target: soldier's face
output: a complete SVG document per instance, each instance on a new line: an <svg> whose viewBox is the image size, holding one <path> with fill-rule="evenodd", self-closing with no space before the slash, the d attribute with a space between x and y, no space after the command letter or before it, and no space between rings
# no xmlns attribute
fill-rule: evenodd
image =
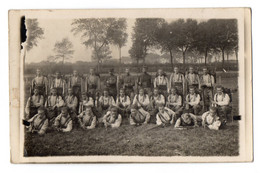
<svg viewBox="0 0 260 173"><path fill-rule="evenodd" d="M163 73L162 69L159 69L158 72L158 73L160 77Z"/></svg>
<svg viewBox="0 0 260 173"><path fill-rule="evenodd" d="M164 107L160 106L159 108L159 112L164 113Z"/></svg>
<svg viewBox="0 0 260 173"><path fill-rule="evenodd" d="M203 69L203 73L205 76L208 72L207 71L207 69Z"/></svg>
<svg viewBox="0 0 260 173"><path fill-rule="evenodd" d="M159 92L156 88L154 91L154 95L158 95Z"/></svg>
<svg viewBox="0 0 260 173"><path fill-rule="evenodd" d="M191 68L189 68L189 72L192 73L194 72L194 70L191 66Z"/></svg>
<svg viewBox="0 0 260 173"><path fill-rule="evenodd" d="M223 93L223 92L222 88L217 88L217 94L219 94L219 95Z"/></svg>
<svg viewBox="0 0 260 173"><path fill-rule="evenodd" d="M194 94L195 92L195 90L193 88L189 90L190 94Z"/></svg>
<svg viewBox="0 0 260 173"><path fill-rule="evenodd" d="M108 91L104 91L104 96L108 96Z"/></svg>
<svg viewBox="0 0 260 173"><path fill-rule="evenodd" d="M52 93L55 97L57 95L57 91L55 90L53 90Z"/></svg>
<svg viewBox="0 0 260 173"><path fill-rule="evenodd" d="M39 90L37 89L35 89L34 92L35 95L38 95L39 94Z"/></svg>
<svg viewBox="0 0 260 173"><path fill-rule="evenodd" d="M142 72L144 73L148 71L147 70L146 68L142 68Z"/></svg>
<svg viewBox="0 0 260 173"><path fill-rule="evenodd" d="M37 75L40 75L41 73L42 72L38 69L36 72Z"/></svg>
<svg viewBox="0 0 260 173"><path fill-rule="evenodd" d="M176 89L171 89L171 94L176 94L177 93Z"/></svg>
<svg viewBox="0 0 260 173"><path fill-rule="evenodd" d="M178 73L179 71L179 69L175 67L174 70L175 73Z"/></svg>
<svg viewBox="0 0 260 173"><path fill-rule="evenodd" d="M90 74L94 74L94 69L90 69Z"/></svg>
<svg viewBox="0 0 260 173"><path fill-rule="evenodd" d="M72 90L68 90L68 94L71 95L72 95L73 91Z"/></svg>
<svg viewBox="0 0 260 173"><path fill-rule="evenodd" d="M139 89L139 94L142 95L144 95L144 90L142 88L140 91Z"/></svg>
<svg viewBox="0 0 260 173"><path fill-rule="evenodd" d="M87 98L85 94L83 94L82 97L83 100L87 100L85 99Z"/></svg>
<svg viewBox="0 0 260 173"><path fill-rule="evenodd" d="M77 71L73 71L73 75L76 76L78 75L78 72Z"/></svg>
<svg viewBox="0 0 260 173"><path fill-rule="evenodd" d="M123 96L121 97L125 96L125 94L123 90L120 90L120 96Z"/></svg>
<svg viewBox="0 0 260 173"><path fill-rule="evenodd" d="M38 113L40 116L40 118L44 118L45 116L45 112L43 110L39 110Z"/></svg>
<svg viewBox="0 0 260 173"><path fill-rule="evenodd" d="M191 121L190 117L187 113L183 115L182 118L185 123L190 124L191 122Z"/></svg>
<svg viewBox="0 0 260 173"><path fill-rule="evenodd" d="M135 109L131 109L131 114L135 115L137 112L137 110Z"/></svg>
<svg viewBox="0 0 260 173"><path fill-rule="evenodd" d="M117 114L117 111L113 109L112 108L111 113L112 117L115 118Z"/></svg>
<svg viewBox="0 0 260 173"><path fill-rule="evenodd" d="M61 74L60 73L56 73L56 77L59 79L61 76Z"/></svg>

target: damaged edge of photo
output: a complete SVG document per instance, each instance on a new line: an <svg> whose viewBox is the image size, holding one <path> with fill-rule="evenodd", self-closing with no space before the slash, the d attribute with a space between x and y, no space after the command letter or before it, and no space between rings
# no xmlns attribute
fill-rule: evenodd
<svg viewBox="0 0 260 173"><path fill-rule="evenodd" d="M251 17L252 13L250 8L205 8L191 9L180 8L178 9L96 9L90 10L9 10L9 95L10 101L9 105L10 113L10 162L13 163L167 163L224 162L228 163L237 162L253 162L253 126L252 55L252 40ZM57 63L54 56L47 56L41 61L48 61L51 57L55 67L59 67L59 71L50 68L53 74L60 72L63 78L69 79L75 70L75 66L70 65L76 62L89 63L88 69L92 68L99 70L101 78L100 85L103 85L108 72L115 70L115 74L119 74L117 80L121 82L120 80L125 68L130 69L130 74L141 72L142 67L148 67L150 74L157 75L157 69L165 68L169 77L174 65L170 66L170 60L163 59L162 66L146 62L142 60L135 65L136 61L127 64L121 65L121 56L125 58L132 56L129 50L121 49L122 46L128 47L129 42L133 42L133 37L134 20L138 18L159 18L166 19L166 23L170 21L180 19L203 19L200 21L206 21L210 19L236 19L238 31L238 45L239 49L237 53L238 59L237 81L238 105L237 119L238 129L238 155L234 154L209 155L205 154L197 155L193 155L191 150L196 150L196 148L188 149L184 151L179 151L186 142L174 143L167 143L164 148L150 144L144 145L142 149L139 144L140 140L135 135L128 138L122 138L122 145L127 145L128 151L124 153L124 147L117 151L120 154L112 154L111 150L98 153L97 148L93 149L93 153L84 151L90 149L86 147L82 147L82 153L73 151L71 155L67 154L52 154L43 152L37 155L31 150L28 156L25 148L25 144L34 140L25 141L26 129L24 125L25 117L25 109L28 97L26 91L28 89L27 84L31 85L31 81L25 81L25 56L28 55L26 41L29 36L22 32L26 26L26 19L40 19L48 23L48 20L59 21L66 24L66 20L84 19L87 18L123 18L130 21L131 26L126 27L128 37L125 43L118 47L109 45L103 46L99 49L104 49L103 56L107 56L111 60L115 60L110 62L103 59L93 60L93 52L87 45L91 42L84 42L86 48L74 41L82 41L83 37L72 40L75 50L71 50L67 60L63 56L63 61ZM128 135L127 130L137 134L139 131L133 128L138 128L140 133L147 133L149 137L147 140L151 140L153 133L150 133L151 129L155 132L159 129L156 123L152 125L150 124L134 127L127 124L122 125L125 130L124 132L117 133L117 135ZM159 43L151 43L151 51L145 52L145 56L153 57L152 55L162 57L167 53L161 54L164 50ZM74 56L80 56L80 51L90 54L91 61L85 61L79 58L72 63L68 60ZM177 136L179 132L183 135L187 133L184 128L179 131L166 125L162 129L163 133L167 133L167 127L169 132ZM89 70L82 72L79 70L86 70L78 65L76 71L81 74L80 78L85 79L80 83L85 86ZM85 133L85 137L99 143L101 149L104 148L100 142L101 136L94 137L89 134L97 129L93 129ZM100 133L107 133L116 134L116 129L107 128L106 124L98 126ZM200 65L194 70L203 69L203 59L199 62L193 62L192 56L201 56L193 53L190 57L189 61ZM144 147L150 147L155 150L176 150L176 152L162 152L156 151L156 155L152 155L148 148ZM182 56L176 48L174 55L181 57L175 60L177 64L181 64L182 60ZM184 65L179 65L185 74L190 65L185 66L185 61L183 57ZM62 132L57 132L53 130L48 132L60 137ZM75 135L79 134L83 135L83 130L76 129ZM33 56L44 56L41 54L33 53L29 52ZM199 133L204 133L202 127L198 127ZM69 133L64 133L65 139L69 139ZM196 129L186 128L194 134ZM147 43L149 39L145 38L141 43ZM32 77L35 73L36 67L32 66L33 71ZM118 59L112 58L118 56L119 50L120 64ZM45 94L47 95L52 92L53 87ZM112 141L107 143L111 146L116 142ZM81 35L75 32L73 36L78 37ZM66 91L62 98L67 99ZM84 139L85 145L91 142ZM73 87L67 87L66 90L72 89L74 93ZM135 109L133 105L129 106L131 110ZM64 106L59 111L63 114ZM55 51L55 47L47 52ZM29 63L39 63L33 60ZM140 80L135 75L134 80ZM70 39L75 37L63 36ZM117 94L122 91L118 88ZM33 43L36 48L38 43ZM156 81L151 83L156 86ZM60 58L57 52L55 56ZM86 93L82 89L81 94ZM39 138L43 138L47 136L39 136ZM101 86L102 92L105 87ZM40 37L47 37L47 34ZM60 34L65 34L61 30ZM156 58L153 63L157 63ZM101 63L104 67L99 67ZM134 149L139 150L134 153ZM227 70L223 68L222 72ZM93 62L97 61L97 65ZM74 140L75 144L78 140ZM191 55L186 55L186 58ZM116 105L116 99L114 101Z"/></svg>

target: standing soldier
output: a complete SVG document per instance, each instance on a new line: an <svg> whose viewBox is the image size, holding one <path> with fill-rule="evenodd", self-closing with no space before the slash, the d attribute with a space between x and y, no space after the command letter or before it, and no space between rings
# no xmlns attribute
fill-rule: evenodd
<svg viewBox="0 0 260 173"><path fill-rule="evenodd" d="M198 74L197 75L194 71L194 68L190 66L189 69L188 74L186 74L185 79L186 79L187 87L187 91L189 91L189 87L192 86L196 87L195 88L195 90L199 88L200 88L200 82Z"/></svg>
<svg viewBox="0 0 260 173"><path fill-rule="evenodd" d="M193 110L191 111L196 115L198 115L200 110L201 110L200 101L200 97L201 99L200 95L195 92L195 87L191 86L189 88L189 92L186 97L186 105L185 109L189 110Z"/></svg>
<svg viewBox="0 0 260 173"><path fill-rule="evenodd" d="M207 111L210 105L210 101L213 100L213 87L215 82L214 81L214 77L208 73L208 71L207 67L204 67L203 69L203 73L200 78L200 83L202 91L202 97L204 105L204 111Z"/></svg>
<svg viewBox="0 0 260 173"><path fill-rule="evenodd" d="M185 95L184 90L185 92L185 80L184 75L179 72L179 67L174 67L174 72L171 74L169 84L170 82L170 89L174 87L176 87L178 92L178 94L182 95L183 96Z"/></svg>
<svg viewBox="0 0 260 173"><path fill-rule="evenodd" d="M107 90L108 88L109 93L114 99L115 100L117 95L118 81L117 75L116 77L114 74L114 70L113 68L109 70L109 76L106 78L105 83Z"/></svg>
<svg viewBox="0 0 260 173"><path fill-rule="evenodd" d="M56 72L56 76L55 78L51 83L51 89L54 88L58 89L57 90L57 94L60 96L64 96L65 94L65 90L66 84L65 79L64 81L61 77L61 73L60 72Z"/></svg>
<svg viewBox="0 0 260 173"><path fill-rule="evenodd" d="M167 97L167 93L169 90L169 83L168 79L162 69L158 69L158 75L154 80L154 88L158 88L160 92L160 93L164 95L164 97Z"/></svg>
<svg viewBox="0 0 260 173"><path fill-rule="evenodd" d="M70 77L68 84L68 88L72 88L73 90L74 95L78 97L76 98L79 98L81 94L82 91L83 93L84 89L83 84L83 80L79 75L77 70L75 70L73 71L73 75L74 76Z"/></svg>
<svg viewBox="0 0 260 173"><path fill-rule="evenodd" d="M95 97L97 89L98 90L100 90L100 78L99 76L95 74L95 70L92 66L92 68L90 68L90 74L86 77L85 86L85 91L93 98Z"/></svg>
<svg viewBox="0 0 260 173"><path fill-rule="evenodd" d="M135 81L133 77L133 76L130 75L130 70L131 69L127 68L126 67L125 72L127 74L123 75L122 81L122 85L125 91L125 94L131 98L132 101L134 96L134 91Z"/></svg>
<svg viewBox="0 0 260 173"><path fill-rule="evenodd" d="M147 66L143 66L142 71L143 73L139 76L137 81L138 87L139 87L143 88L147 95L148 94L150 97L152 93L152 79L151 74L150 76L147 72Z"/></svg>
<svg viewBox="0 0 260 173"><path fill-rule="evenodd" d="M40 95L46 96L48 93L48 81L46 77L45 77L41 74L41 70L39 69L37 69L36 72L36 76L32 81L32 90L30 91L33 91L36 86L39 90Z"/></svg>

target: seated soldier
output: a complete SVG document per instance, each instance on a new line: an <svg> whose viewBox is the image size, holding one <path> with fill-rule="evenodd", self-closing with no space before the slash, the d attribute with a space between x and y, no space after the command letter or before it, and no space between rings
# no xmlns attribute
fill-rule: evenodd
<svg viewBox="0 0 260 173"><path fill-rule="evenodd" d="M44 98L43 96L39 94L39 89L36 87L34 90L34 92L33 96L29 97L26 105L25 112L26 114L26 118L24 119L28 119L32 117L36 114L37 114L37 111L39 107L43 106L44 102Z"/></svg>
<svg viewBox="0 0 260 173"><path fill-rule="evenodd" d="M110 110L107 112L103 118L103 121L105 128L110 127L114 128L118 128L121 124L122 120L122 116L118 113L118 111L117 107L113 106L111 106Z"/></svg>
<svg viewBox="0 0 260 173"><path fill-rule="evenodd" d="M79 114L86 110L87 107L89 107L93 108L94 106L94 102L92 97L91 96L90 98L86 92L82 92L82 95L81 100L79 106Z"/></svg>
<svg viewBox="0 0 260 173"><path fill-rule="evenodd" d="M214 101L212 101L212 103L217 109L218 115L221 119L222 121L222 123L226 123L228 117L227 116L229 112L230 114L231 109L229 105L230 103L230 98L228 94L223 92L223 87L219 85L217 86L216 87L217 92L214 96Z"/></svg>
<svg viewBox="0 0 260 173"><path fill-rule="evenodd" d="M146 124L148 123L150 119L150 115L149 112L148 112L143 109L138 107L137 105L133 104L131 107L130 121L130 125L137 125L137 126L142 124Z"/></svg>
<svg viewBox="0 0 260 173"><path fill-rule="evenodd" d="M203 127L207 127L212 130L219 130L220 125L221 127L221 122L219 117L217 115L217 111L216 113L217 109L215 107L211 107L209 111L204 113L202 116L202 125Z"/></svg>
<svg viewBox="0 0 260 173"><path fill-rule="evenodd" d="M128 117L128 116L130 113L130 106L131 102L129 96L125 95L125 91L122 87L120 90L120 92L118 98L116 100L116 105L118 108L119 114L120 114L124 117Z"/></svg>
<svg viewBox="0 0 260 173"><path fill-rule="evenodd" d="M182 98L179 94L178 96L177 89L178 88L174 87L170 89L170 95L169 95L167 100L166 107L167 107L174 111L175 112L177 117L179 117L182 111Z"/></svg>
<svg viewBox="0 0 260 173"><path fill-rule="evenodd" d="M183 113L180 118L178 118L176 122L174 127L177 128L182 128L188 126L198 127L197 121L197 117L193 114L188 111L190 110L185 109Z"/></svg>
<svg viewBox="0 0 260 173"><path fill-rule="evenodd" d="M59 114L61 109L64 105L64 101L63 101L62 97L57 95L57 91L56 88L53 88L51 91L51 95L49 96L48 97L45 103L45 107L47 108L47 116L50 121L54 120L52 119L54 118Z"/></svg>
<svg viewBox="0 0 260 173"><path fill-rule="evenodd" d="M198 115L201 109L200 100L200 95L195 92L195 89L192 85L189 89L189 92L187 96L186 97L186 109L188 109L192 110L192 112L196 115Z"/></svg>
<svg viewBox="0 0 260 173"><path fill-rule="evenodd" d="M159 94L159 90L158 88L154 88L153 94L150 99L150 104L149 108L151 117L151 122L154 123L156 122L156 115L158 112L158 105L163 104L161 105L165 105L165 97L161 94Z"/></svg>
<svg viewBox="0 0 260 173"><path fill-rule="evenodd" d="M74 119L76 117L77 113L78 103L78 99L73 93L73 89L71 88L68 89L68 94L65 98L65 103L68 108L69 113L72 117Z"/></svg>
<svg viewBox="0 0 260 173"><path fill-rule="evenodd" d="M68 108L67 107L63 107L61 111L61 114L56 117L55 120L54 125L53 125L55 130L63 132L70 132L72 130L73 124L71 117L68 112Z"/></svg>
<svg viewBox="0 0 260 173"><path fill-rule="evenodd" d="M101 96L97 101L96 99L96 104L97 108L99 111L102 117L106 112L107 112L110 106L115 105L115 102L112 96L110 96L108 90L106 89L105 88L103 92L103 96Z"/></svg>
<svg viewBox="0 0 260 173"><path fill-rule="evenodd" d="M143 88L139 88L139 94L135 95L133 102L133 105L137 105L139 107L137 108L142 108L146 111L148 111L148 109L150 102L148 94L146 94L145 95L144 90Z"/></svg>
<svg viewBox="0 0 260 173"><path fill-rule="evenodd" d="M97 123L97 119L93 112L92 111L91 107L87 107L84 111L79 114L78 117L79 123L81 128L86 129L93 129L95 128Z"/></svg>
<svg viewBox="0 0 260 173"><path fill-rule="evenodd" d="M156 116L156 124L159 125L165 126L170 125L172 125L174 122L175 117L175 113L171 110L168 108L163 106L165 105L161 104L158 107L159 111Z"/></svg>
<svg viewBox="0 0 260 173"><path fill-rule="evenodd" d="M34 133L39 133L37 134L41 135L45 134L48 127L49 122L46 116L45 110L43 106L42 106L38 108L38 114L35 115L30 119L28 121L30 124L29 128L29 132Z"/></svg>

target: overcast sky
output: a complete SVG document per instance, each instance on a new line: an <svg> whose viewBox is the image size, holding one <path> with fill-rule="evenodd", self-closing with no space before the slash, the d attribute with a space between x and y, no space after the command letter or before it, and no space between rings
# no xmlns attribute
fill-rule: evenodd
<svg viewBox="0 0 260 173"><path fill-rule="evenodd" d="M92 52L90 48L86 48L82 43L81 36L80 34L76 35L76 36L71 32L72 26L71 27L72 20L64 19L58 19L60 20L54 19L38 19L39 23L39 26L44 29L44 39L39 40L38 42L38 46L37 47L33 47L28 53L27 51L26 63L45 61L49 55L54 55L53 50L54 45L56 41L60 41L64 38L67 37L73 44L73 48L75 51L73 57L70 61L70 62L83 61L91 61L91 52ZM128 51L130 48L132 43L131 40L131 35L133 28L135 20L136 19L127 19L127 26L128 40L126 44L127 45L122 48L122 56L129 56ZM112 58L119 58L118 48L114 47L116 46L111 46L112 56Z"/></svg>

